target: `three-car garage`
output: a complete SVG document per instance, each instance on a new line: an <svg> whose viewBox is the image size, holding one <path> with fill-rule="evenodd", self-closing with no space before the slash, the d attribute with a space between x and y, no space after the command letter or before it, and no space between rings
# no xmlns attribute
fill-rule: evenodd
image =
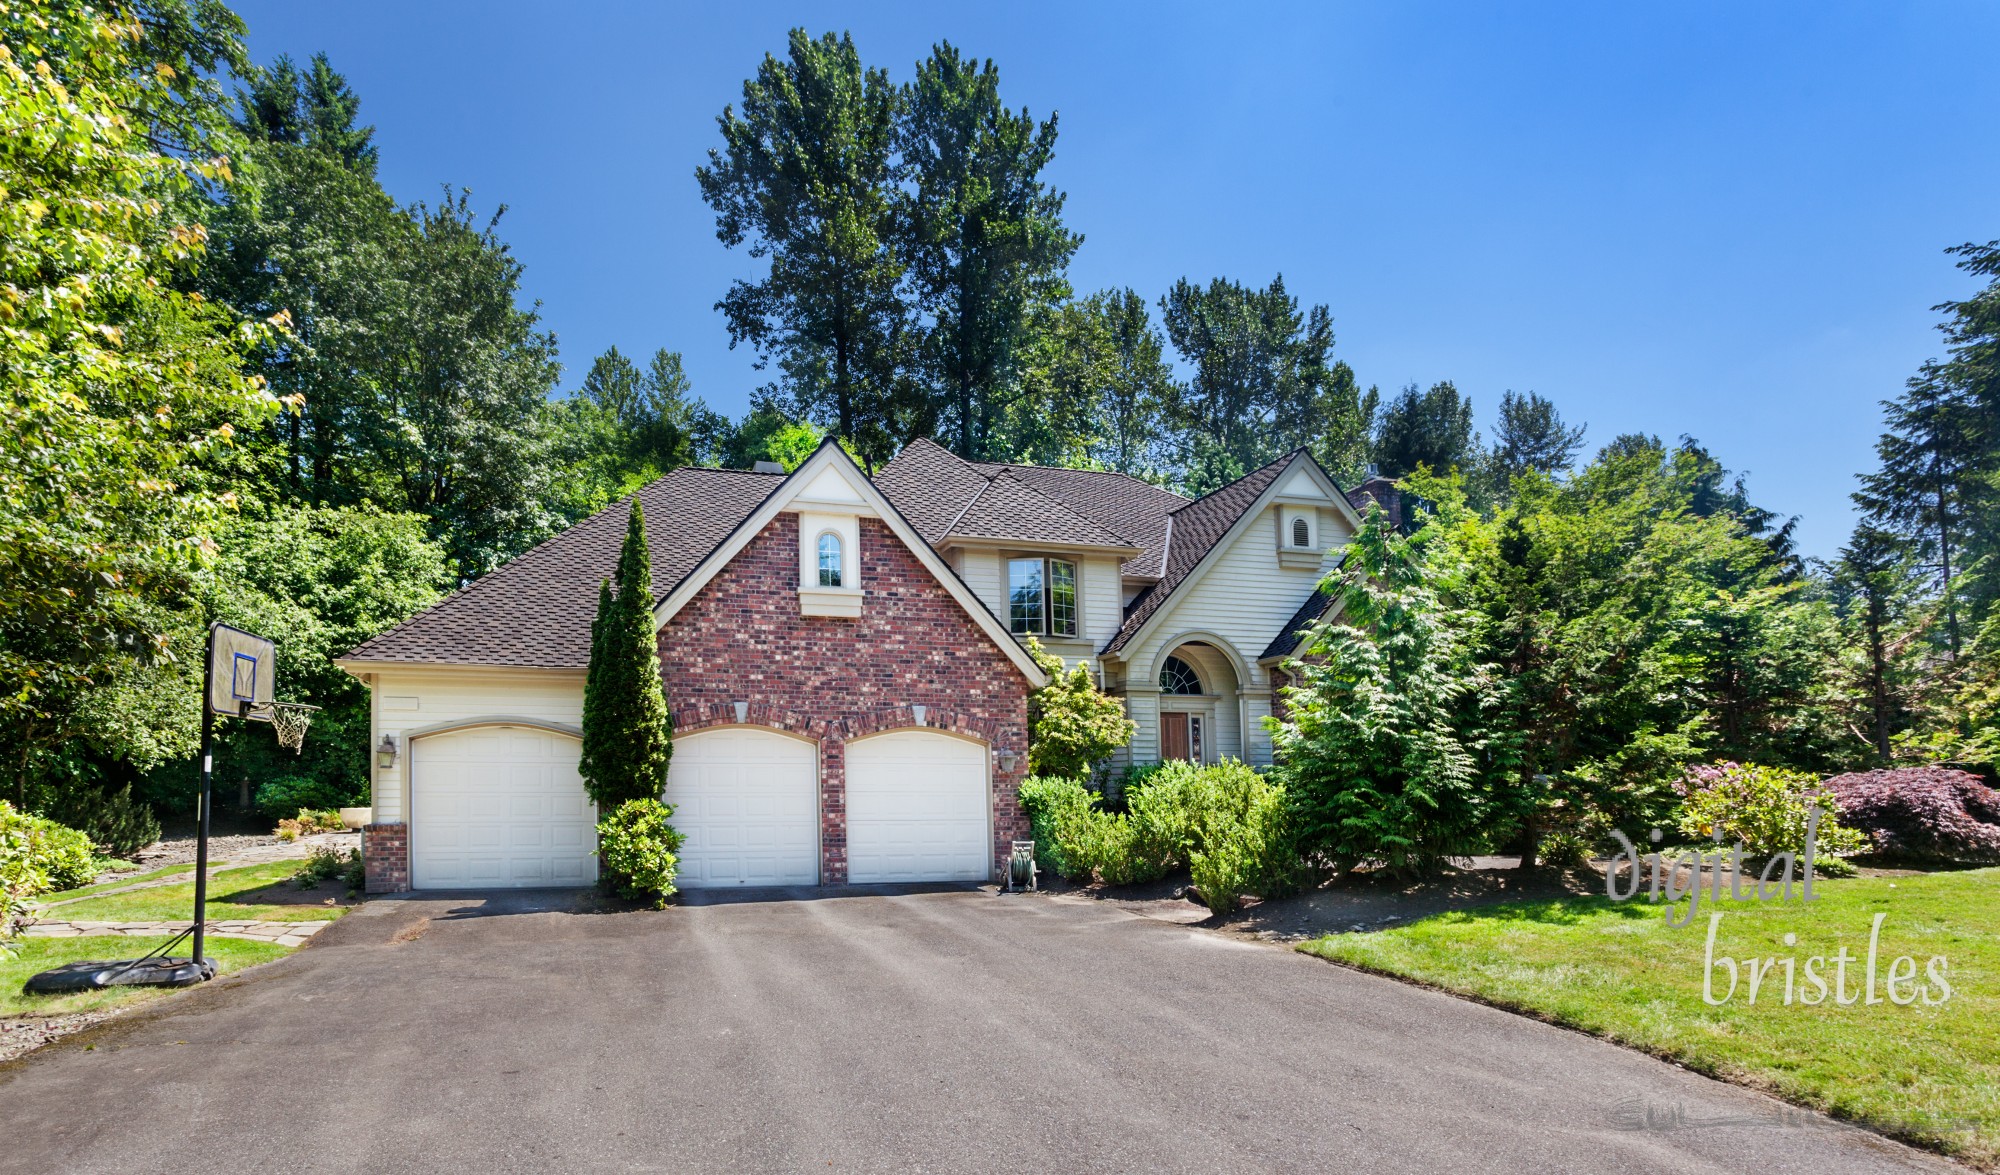
<svg viewBox="0 0 2000 1175"><path fill-rule="evenodd" d="M822 834L845 835L848 882L985 881L991 870L992 806L987 747L974 739L930 728L898 729L838 743L844 786L822 788L828 774L818 742L790 733L757 726L720 726L677 736L664 799L675 808L673 824L683 835L679 884L683 889L815 885L822 881ZM580 745L573 735L528 726L486 725L429 734L412 741L410 772L410 883L416 889L577 886L595 881L595 811L576 772ZM830 804L842 809L830 820L823 809Z"/></svg>

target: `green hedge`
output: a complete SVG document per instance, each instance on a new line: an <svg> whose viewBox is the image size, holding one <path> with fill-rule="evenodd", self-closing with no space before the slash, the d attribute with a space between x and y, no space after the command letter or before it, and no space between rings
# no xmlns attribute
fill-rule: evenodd
<svg viewBox="0 0 2000 1175"><path fill-rule="evenodd" d="M1032 778L1022 784L1021 802L1028 813L1042 866L1074 881L1095 878L1114 885L1153 881L1178 868L1188 868L1204 903L1219 913L1234 909L1246 893L1268 898L1296 886L1301 866L1289 829L1283 787L1233 759L1208 768L1176 762L1142 774L1125 792L1126 812L1103 811L1096 795L1077 780Z"/></svg>
<svg viewBox="0 0 2000 1175"><path fill-rule="evenodd" d="M85 833L37 816L17 812L9 803L0 800L0 888L22 898L48 892L58 892L90 884L97 874L93 842Z"/></svg>

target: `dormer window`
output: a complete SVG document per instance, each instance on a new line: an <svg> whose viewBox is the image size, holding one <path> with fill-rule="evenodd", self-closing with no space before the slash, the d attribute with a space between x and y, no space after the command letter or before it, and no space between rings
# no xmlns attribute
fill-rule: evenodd
<svg viewBox="0 0 2000 1175"><path fill-rule="evenodd" d="M1291 526L1291 546L1303 548L1310 546L1310 529L1307 520L1301 516L1293 519Z"/></svg>
<svg viewBox="0 0 2000 1175"><path fill-rule="evenodd" d="M817 582L820 587L842 587L844 560L842 542L838 535L828 531L821 534L817 541Z"/></svg>

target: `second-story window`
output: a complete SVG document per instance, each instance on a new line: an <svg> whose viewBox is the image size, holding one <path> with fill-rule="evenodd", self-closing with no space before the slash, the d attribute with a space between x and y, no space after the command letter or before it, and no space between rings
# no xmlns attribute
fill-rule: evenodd
<svg viewBox="0 0 2000 1175"><path fill-rule="evenodd" d="M843 556L841 539L832 532L821 533L817 541L817 556L818 586L823 587L843 587Z"/></svg>
<svg viewBox="0 0 2000 1175"><path fill-rule="evenodd" d="M1076 567L1073 562L1058 559L1018 558L1008 560L1009 629L1016 634L1073 637L1078 634Z"/></svg>

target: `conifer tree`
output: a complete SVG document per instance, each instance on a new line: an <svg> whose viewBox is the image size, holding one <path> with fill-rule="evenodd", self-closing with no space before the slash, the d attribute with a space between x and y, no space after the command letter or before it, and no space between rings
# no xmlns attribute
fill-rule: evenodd
<svg viewBox="0 0 2000 1175"><path fill-rule="evenodd" d="M583 708L583 745L579 771L600 812L608 812L630 799L659 799L664 792L672 750L672 722L664 696L653 617L650 560L642 508L635 498L616 573L616 592L605 582L601 587Z"/></svg>

